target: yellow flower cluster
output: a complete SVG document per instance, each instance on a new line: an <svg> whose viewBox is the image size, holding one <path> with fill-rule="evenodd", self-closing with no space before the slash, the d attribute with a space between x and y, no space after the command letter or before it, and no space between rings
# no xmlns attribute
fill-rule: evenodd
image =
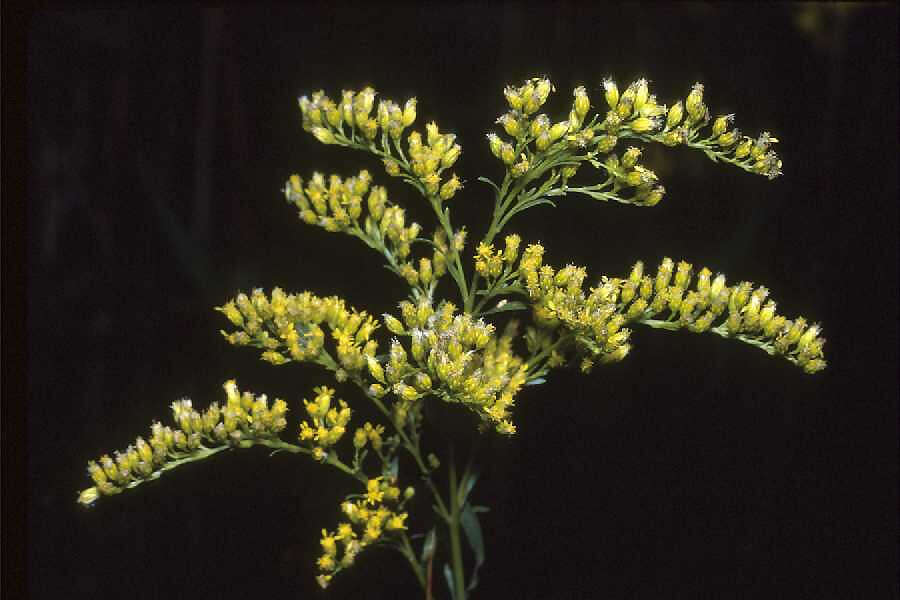
<svg viewBox="0 0 900 600"><path fill-rule="evenodd" d="M369 442L373 449L379 454L383 445L383 436L385 429L383 425L373 425L369 422L366 422L363 427L357 428L354 434L353 443L355 448L359 450L363 449Z"/></svg>
<svg viewBox="0 0 900 600"><path fill-rule="evenodd" d="M693 266L683 261L676 266L669 257L663 260L654 277L644 274L642 262L637 262L627 279L603 277L599 285L586 294L581 290L587 272L581 267L568 266L558 271L542 263L543 247L534 244L524 250L519 269L520 279L532 300L535 322L549 329L562 325L575 335L575 340L593 354L581 366L588 371L598 355L601 362L620 360L627 354L629 331L622 326L630 322L640 322L654 327L670 329L686 328L697 333L709 331L728 337L735 337L772 353L782 355L809 374L824 369L823 347L825 340L819 337L819 325L808 326L803 316L791 321L775 313L775 301L767 300L768 290L744 281L733 287L726 286L725 276L720 274L713 279L710 269L704 268L697 273L695 287L691 289ZM665 311L669 314L666 321L653 320L654 316Z"/></svg>
<svg viewBox="0 0 900 600"><path fill-rule="evenodd" d="M423 144L421 133L413 131L408 138L408 148L410 160L410 168L413 174L421 181L427 196L445 201L450 200L462 186L458 176L454 174L442 182L441 174L454 165L461 154L461 147L455 143L455 133L441 134L436 123L431 122L426 125L426 136ZM385 163L387 172L392 175L398 175L400 171L394 172L399 166L390 162L388 158Z"/></svg>
<svg viewBox="0 0 900 600"><path fill-rule="evenodd" d="M368 480L366 484L366 492L363 499L354 502L349 500L342 503L341 509L348 520L340 523L335 531L322 530L321 545L323 552L316 562L321 573L317 576L317 581L321 587L326 588L335 574L353 564L359 552L368 547L406 529L407 513L401 510L402 503L400 490L396 485L396 479L380 476ZM403 497L411 497L411 487Z"/></svg>
<svg viewBox="0 0 900 600"><path fill-rule="evenodd" d="M500 433L513 434L516 428L507 418L516 393L526 381L527 367L521 358L512 353L511 345L514 331L509 330L498 339L494 334L494 327L480 319L476 321L469 314L456 314L456 307L445 300L434 310L429 299L423 297L416 306L409 302L401 303L402 322L388 314L384 317L386 326L395 334L409 337L409 355L398 339L393 340L386 367L375 361L370 361L370 373L379 383L372 386L374 396L385 395L388 385L399 400L395 409L399 413L398 419L402 423L412 403L430 391L449 402L460 402L477 413L485 422L492 423Z"/></svg>
<svg viewBox="0 0 900 600"><path fill-rule="evenodd" d="M304 189L302 178L293 174L283 189L287 200L299 209L301 219L308 224L321 226L328 231L346 233L361 239L364 243L384 254L392 268L412 286L420 284L427 287L446 272L443 256L440 265L426 257L419 259L417 269L410 257L412 244L421 231L421 226L414 222L406 225L405 210L389 202L385 188L381 186L370 186L372 178L368 171L363 170L356 176L343 180L337 175L331 175L326 186L325 177L320 173L314 173ZM368 214L360 225L364 196Z"/></svg>
<svg viewBox="0 0 900 600"><path fill-rule="evenodd" d="M605 363L621 361L628 353L631 347L628 343L630 330L623 328L625 317L617 312L614 286L604 285L591 289L589 296L584 294L582 287L586 274L585 269L570 265L557 271L548 265L543 265L543 247L537 243L527 247L523 253L519 268L520 280L526 289L533 303L533 313L536 324L548 328L555 328L561 325L573 333L580 348L589 354L582 363L582 369L587 372L592 368L595 360Z"/></svg>
<svg viewBox="0 0 900 600"><path fill-rule="evenodd" d="M266 395L255 396L249 392L240 394L234 381L230 380L224 384L227 399L224 409L214 402L202 414L193 408L191 400L183 399L172 403L173 417L177 426L174 430L155 421L151 426L151 434L148 440L140 436L123 451L115 451L115 460L105 454L97 461L88 462L88 472L95 485L80 492L78 502L89 507L101 496L113 495L149 479L154 479L181 459L208 448L205 444L213 447L239 443L243 440L267 439L274 437L286 427L285 415L288 409L284 400L276 399L270 408Z"/></svg>
<svg viewBox="0 0 900 600"><path fill-rule="evenodd" d="M665 188L658 184L658 178L654 172L636 163L641 154L641 150L635 147L629 147L623 154L621 158L615 153L610 154L602 164L608 175L613 185L611 193L617 195L616 199L620 202L642 206L654 206L660 202L665 193ZM633 195L629 198L618 197L618 192L623 189L633 189Z"/></svg>
<svg viewBox="0 0 900 600"><path fill-rule="evenodd" d="M819 336L821 330L818 324L809 326L806 319L801 316L792 321L776 313L776 303L768 298L768 290L761 286L754 289L750 282L741 282L731 287L727 287L725 275L719 274L713 279L710 269L703 267L693 278L693 266L681 260L676 267L670 258L664 258L653 278L643 274L643 263L637 262L627 280L610 280L611 285L620 284L620 309L629 321L648 321L657 314L666 311L669 318L661 324L670 329L683 327L695 332L711 331L727 337L735 337L759 347L772 354L782 355L808 373L815 373L827 367L823 352L825 340ZM660 324L650 321L651 326Z"/></svg>
<svg viewBox="0 0 900 600"><path fill-rule="evenodd" d="M364 198L369 191L367 202L371 213L383 214L386 203L386 194L383 188L377 186L370 188L372 179L367 170L361 170L358 176L343 180L337 175L331 175L326 183L323 173L314 172L304 190L302 179L297 174L291 175L284 189L286 200L298 208L301 219L307 224L320 226L330 232L347 232L355 223L358 227L358 220L362 212Z"/></svg>
<svg viewBox="0 0 900 600"><path fill-rule="evenodd" d="M555 88L547 78L534 78L517 87L507 86L503 92L511 110L498 118L497 122L510 137L514 138L514 143L504 142L495 132L487 135L490 151L506 165L511 176L517 178L525 174L534 164L534 154L547 151L558 142L564 146L563 136L570 132L576 132L580 127L589 107L585 90L581 87L575 90L575 99L569 119L552 124L546 114L534 114L543 106L550 94Z"/></svg>
<svg viewBox="0 0 900 600"><path fill-rule="evenodd" d="M321 142L327 144L337 143L335 133L345 134L344 126L348 127L352 136L359 132L368 140L374 140L378 132L379 125L395 139L399 137L404 128L412 124L416 117L416 102L414 98L407 101L404 111L394 104L380 106L377 115L377 119L371 116L376 93L370 86L358 92L344 90L339 104L327 97L322 90L313 93L311 99L305 96L299 97L298 102L301 110L303 128L314 135Z"/></svg>
<svg viewBox="0 0 900 600"><path fill-rule="evenodd" d="M516 233L505 237L505 248L501 250L496 250L493 244L480 243L474 256L476 272L490 282L511 272L511 267L518 257L521 238Z"/></svg>
<svg viewBox="0 0 900 600"><path fill-rule="evenodd" d="M305 421L300 423L299 439L311 447L312 451L312 457L316 460L321 461L327 458L327 449L336 444L343 436L351 416L351 410L343 400L338 400L338 407L331 406L335 390L321 385L313 390L317 394L313 401L304 400L305 409L313 422Z"/></svg>
<svg viewBox="0 0 900 600"><path fill-rule="evenodd" d="M341 103L336 103L319 90L310 99L304 96L299 99L304 129L310 132L322 143L369 148L382 156L387 173L393 176L411 177L418 181L428 197L444 201L451 199L462 186L459 179L455 174L442 181L441 174L455 164L461 153L461 147L455 143L455 134L441 134L434 121L426 125L426 137L424 145L421 133L413 132L408 135L409 162L403 155L399 145L404 130L416 120L416 98L408 99L402 109L396 102L386 99L380 101L374 118L370 116L376 94L374 89L367 87L359 92L344 90ZM381 152L374 144L380 127L383 136ZM393 142L401 158L396 158L387 143L387 135ZM359 131L369 146L361 146L356 135Z"/></svg>
<svg viewBox="0 0 900 600"><path fill-rule="evenodd" d="M771 145L779 141L766 131L754 139L742 135L739 129L728 130L735 118L733 114L719 116L713 119L708 137L691 144L698 138L700 130L707 126L711 120L709 111L703 100L704 86L696 82L684 101L680 100L667 110L662 107L665 118L663 129L650 138L670 146L689 144L705 149L710 157L714 159L720 158L751 172L764 175L771 179L781 174L782 162L774 151L770 150ZM642 131L632 125L631 130L637 133L652 133L653 129Z"/></svg>
<svg viewBox="0 0 900 600"><path fill-rule="evenodd" d="M666 113L666 107L658 105L655 95L649 93L649 85L645 78L641 78L631 83L621 95L617 85L610 77L603 81L604 97L609 108L601 127L610 139L602 142L599 148L601 152L609 151L603 147L608 145L609 149L617 142L616 137L620 130L626 130L638 133L648 133L658 130L663 124L663 117Z"/></svg>
<svg viewBox="0 0 900 600"><path fill-rule="evenodd" d="M262 359L276 365L291 361L306 361L321 362L331 360L324 348L325 336L322 326L327 325L334 340L338 365L338 379L343 380L348 373L358 372L366 366L367 358L375 355L378 343L371 337L379 323L364 311L360 312L346 305L345 301L337 297L320 298L309 292L287 295L279 288L274 288L269 299L261 289L254 290L250 296L241 293L233 300L218 308L239 330L231 333L222 332L223 336L233 345L248 345L264 349Z"/></svg>

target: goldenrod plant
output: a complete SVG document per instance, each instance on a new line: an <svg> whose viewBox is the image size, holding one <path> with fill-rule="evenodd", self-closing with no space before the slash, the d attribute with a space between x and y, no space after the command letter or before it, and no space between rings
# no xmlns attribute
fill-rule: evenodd
<svg viewBox="0 0 900 600"><path fill-rule="evenodd" d="M451 206L462 199L463 180L452 171L462 151L456 137L432 122L415 131L417 101L379 100L371 87L330 98L321 91L299 98L303 129L322 143L355 149L374 157L388 176L411 186L432 209L436 221L430 235L390 198L399 193L369 173L290 175L283 195L303 223L357 238L377 253L409 289L394 314L372 315L340 298L262 289L241 293L218 308L230 328L221 333L231 345L257 348L261 359L277 367L296 362L316 363L339 383L350 383L355 397L338 398L334 389L319 384L299 403L240 391L233 379L224 383L225 401L201 409L185 398L172 404L174 425L152 424L148 438L138 437L127 449L88 463L92 486L80 492L77 500L85 506L158 477L165 471L231 449L261 446L306 456L349 475L348 494L328 518L315 571L322 588L373 546L395 548L404 556L429 599L442 575L453 600L463 600L475 587L486 556L478 514L488 509L473 503L474 467L458 472L450 453L445 454L446 470L423 436L423 404L441 402L467 409L482 435L515 435L517 399L530 400L551 370L572 365L587 374L599 365L621 361L629 354L631 327L709 332L757 347L812 374L826 368L820 326L778 314L767 288L744 281L732 284L709 267L662 257L654 272L638 260L629 273L589 277L584 267L545 265L543 245L507 231L513 217L532 207L554 204L571 193L648 208L660 203L666 192L653 171L640 163L642 144L658 143L700 150L712 159L770 179L780 176L782 163L771 147L779 140L765 132L752 139L733 127L733 115L710 116L700 83L669 107L658 102L643 78L620 90L612 78L603 81L593 102L585 86L575 87L570 110L556 119L541 111L555 87L542 76L503 90L510 110L497 119L498 131L486 134L490 151L503 165L500 181L477 177L494 192L493 211L482 239L472 244L468 229L451 221ZM355 420L353 410L365 402L376 408L380 422ZM593 184L569 184L583 166ZM288 428L289 408L303 415ZM473 557L463 562L464 540Z"/></svg>

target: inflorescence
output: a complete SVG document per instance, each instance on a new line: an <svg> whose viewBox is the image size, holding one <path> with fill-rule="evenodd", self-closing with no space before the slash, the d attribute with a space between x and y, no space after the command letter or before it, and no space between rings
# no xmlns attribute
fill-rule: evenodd
<svg viewBox="0 0 900 600"><path fill-rule="evenodd" d="M365 169L349 177L314 172L306 180L291 174L282 192L304 223L357 238L384 258L387 267L409 285L409 297L398 304L399 316L385 314L380 318L356 309L337 296L320 297L308 291L290 295L279 288L241 293L218 308L234 328L222 334L230 344L259 348L262 360L275 365L307 361L327 368L338 383L352 382L385 418L383 423L366 422L351 431L352 406L325 385L314 387L292 445L277 437L286 427L287 402L239 391L234 381L225 382L226 403L198 412L187 398L172 404L175 428L153 423L149 440L139 437L124 450L88 463L93 486L78 494L82 506L160 476L161 472L230 448L258 445L308 456L352 476L363 489L340 504L345 519L333 530L322 529L317 581L324 587L367 546L392 545L407 557L425 587L424 567L409 546L406 505L416 490L398 486L399 450L406 450L435 496L435 512L452 525L462 507L452 503L448 510L429 477L440 461L432 454L425 461L419 444L426 398L464 406L478 417L479 427L510 435L516 431L511 412L523 385L540 383L551 369L576 362L587 373L597 364L621 362L630 352L631 326L713 333L751 344L815 374L826 367L820 325L779 315L767 289L744 281L728 287L725 276L665 257L652 276L638 261L626 278L604 276L586 291L587 270L571 264L559 269L545 264L542 244L523 245L520 235L502 232L514 215L574 192L599 200L648 207L658 204L667 192L654 172L641 162L642 150L623 141L681 145L704 152L708 157L772 179L781 174L782 162L771 148L778 140L766 131L752 139L733 127L734 114L711 116L699 83L670 107L659 103L643 77L621 91L609 77L597 88L602 98L595 107L585 86L575 87L569 112L555 119L543 110L556 87L544 76L503 89L509 109L495 121L501 131L487 133L488 149L504 166L502 182L481 178L496 194L489 230L464 259L468 229L452 226L449 208L464 184L452 170L463 152L453 133L442 132L434 121L416 132L417 100L375 102L375 89L344 90L337 101L320 91L299 99L303 129L320 141L370 153L386 171L421 193L438 221L430 238L420 237L423 230ZM531 316L530 325L511 319L500 334L486 316L517 311ZM600 180L585 186L572 183L585 162ZM438 297L442 282L458 286L460 304ZM425 254L414 251L415 243L430 246ZM393 337L377 339L382 325ZM352 461L340 459L352 444Z"/></svg>

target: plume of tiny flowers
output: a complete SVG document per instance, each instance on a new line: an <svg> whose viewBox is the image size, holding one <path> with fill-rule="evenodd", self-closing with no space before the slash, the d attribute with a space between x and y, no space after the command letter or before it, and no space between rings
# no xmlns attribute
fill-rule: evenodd
<svg viewBox="0 0 900 600"><path fill-rule="evenodd" d="M421 233L421 226L415 222L407 223L405 210L389 201L386 189L381 186L370 186L372 179L367 170L363 170L356 176L342 179L337 175L331 175L326 182L325 175L315 172L304 187L304 181L297 175L292 175L284 187L286 201L298 209L300 217L305 223L321 227L328 231L345 233L361 240L370 247L380 252L388 261L388 267L412 286L431 290L445 270L435 269L430 258L423 257L416 261L411 257L411 247Z"/></svg>
<svg viewBox="0 0 900 600"><path fill-rule="evenodd" d="M315 460L322 461L326 459L328 454L328 449L338 443L345 433L351 416L351 410L344 400L338 400L336 407L332 405L335 390L324 386L320 386L313 389L316 395L312 401L304 400L304 405L310 420L305 420L300 423L299 440L310 447L312 451L311 455Z"/></svg>
<svg viewBox="0 0 900 600"><path fill-rule="evenodd" d="M512 352L512 339L515 332L510 329L498 338L493 326L468 314L458 314L453 303L442 301L435 310L428 298L422 298L417 305L404 300L400 305L402 321L390 315L384 315L386 327L398 336L392 343L386 366L373 376L384 378L374 391L383 394L388 390L395 392L402 415L407 413L412 404L426 394L434 394L448 402L463 404L500 432L510 434L515 432L515 427L509 419L508 409L512 406L515 395L526 381L528 367L523 360ZM407 346L397 338L405 338Z"/></svg>
<svg viewBox="0 0 900 600"><path fill-rule="evenodd" d="M328 586L335 575L344 569L352 566L360 552L373 545L390 543L407 528L406 523L409 514L402 510L404 503L414 495L414 489L409 487L402 495L395 476L383 476L368 479L365 485L365 492L360 499L349 497L341 505L341 511L348 520L340 522L334 531L323 529L320 541L322 553L316 562L319 572L316 578L320 586L324 588Z"/></svg>
<svg viewBox="0 0 900 600"><path fill-rule="evenodd" d="M378 346L372 335L380 324L364 311L357 311L337 297L320 298L309 292L287 295L279 288L274 288L269 298L261 289L254 290L250 296L241 293L233 300L218 308L238 330L231 333L222 332L223 336L233 345L247 345L263 349L262 359L277 366L290 361L308 361L331 365L333 361L325 348L325 333L322 326L330 328L336 355L339 380L346 379L348 375L360 372L367 365L367 357L374 356Z"/></svg>
<svg viewBox="0 0 900 600"><path fill-rule="evenodd" d="M749 281L728 288L724 274L711 279L711 270L704 268L697 274L695 287L691 289L693 266L683 260L676 266L670 258L664 258L653 278L644 274L643 263L637 262L626 279L602 277L599 285L585 294L582 288L586 273L582 267L568 266L558 271L542 263L543 248L537 244L525 249L519 268L520 278L531 299L535 322L546 328L563 327L572 333L584 356L581 367L588 372L598 356L601 362L621 360L629 351L629 331L624 325L634 322L665 329L685 328L698 333L709 331L749 343L772 354L783 356L809 373L818 372L826 367L822 351L825 341L818 325L808 326L803 316L791 321L775 312L775 301L767 300L768 290L764 287L754 288ZM660 314L668 315L664 321L653 318Z"/></svg>
<svg viewBox="0 0 900 600"><path fill-rule="evenodd" d="M462 183L456 174L442 176L458 161L462 150L454 134L440 132L438 125L432 121L426 125L424 141L421 132L413 131L407 136L407 155L402 152L401 143L404 130L413 125L417 116L417 98L409 98L402 107L392 100L384 99L379 102L375 116L371 116L376 94L374 89L367 87L360 91L343 90L341 103L334 102L320 90L312 94L311 98L303 95L299 100L304 129L314 135L323 144L334 144L372 151L382 158L387 174L415 182L426 196L440 202L451 200L462 187ZM376 142L380 130L382 134L380 149Z"/></svg>
<svg viewBox="0 0 900 600"><path fill-rule="evenodd" d="M729 287L723 274L712 276L712 271L703 266L694 276L693 265L682 260L676 266L673 260L667 257L661 261L654 278L643 274L643 263L637 262L626 280L611 280L620 290L619 310L625 314L628 321L642 322L651 326L670 329L683 328L699 333L709 331L725 337L738 339L762 349L770 354L782 356L809 374L819 372L827 366L823 351L825 342L818 324L809 325L807 319L801 316L790 320L776 312L776 302L770 298L768 288L745 281ZM656 319L660 314L665 315L665 320Z"/></svg>
<svg viewBox="0 0 900 600"><path fill-rule="evenodd" d="M226 401L224 407L213 401L203 413L195 409L191 400L187 398L172 402L174 428L155 422L151 425L150 434L146 440L140 436L124 450L114 452L114 459L105 454L96 461L89 461L87 472L95 485L79 492L78 503L90 507L99 497L118 494L143 482L158 478L163 472L190 460L205 457L210 449L220 449L258 440L274 439L286 426L287 403L277 398L270 406L266 394L255 396L247 391L240 393L235 382L230 380L225 383Z"/></svg>

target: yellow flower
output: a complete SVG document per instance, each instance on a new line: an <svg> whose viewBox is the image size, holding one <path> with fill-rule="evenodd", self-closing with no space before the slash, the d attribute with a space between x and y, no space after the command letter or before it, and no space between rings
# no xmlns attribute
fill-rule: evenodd
<svg viewBox="0 0 900 600"><path fill-rule="evenodd" d="M388 518L385 528L386 530L391 531L406 529L404 522L408 516L406 512L399 514L395 514Z"/></svg>
<svg viewBox="0 0 900 600"><path fill-rule="evenodd" d="M324 571L330 571L335 568L335 564L334 557L329 554L325 554L320 557L317 561L319 568Z"/></svg>
<svg viewBox="0 0 900 600"><path fill-rule="evenodd" d="M326 555L333 557L336 553L337 549L336 544L336 538L328 533L324 528L322 531L322 538L320 543Z"/></svg>
<svg viewBox="0 0 900 600"><path fill-rule="evenodd" d="M366 500L368 503L373 505L381 502L383 498L384 494L381 490L381 486L380 481L383 477L379 476L379 477L371 479L367 482L367 487Z"/></svg>

